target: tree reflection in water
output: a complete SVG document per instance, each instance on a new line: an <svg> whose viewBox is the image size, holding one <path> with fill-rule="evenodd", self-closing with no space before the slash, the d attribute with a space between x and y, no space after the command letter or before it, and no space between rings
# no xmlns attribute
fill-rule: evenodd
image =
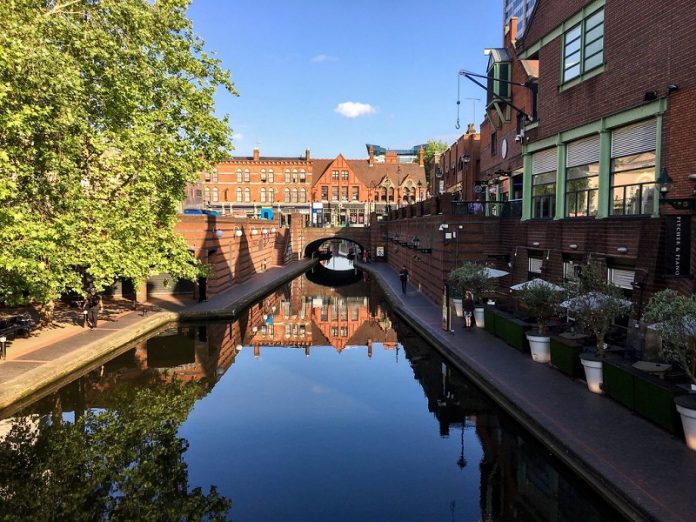
<svg viewBox="0 0 696 522"><path fill-rule="evenodd" d="M0 520L224 520L232 503L212 486L206 494L199 488L189 489L187 466L183 458L189 442L177 436L177 430L204 389L201 384L172 382L153 388L122 388L115 392L109 410L88 410L73 423L63 422L61 416L25 416L16 420L9 433L0 443Z"/></svg>

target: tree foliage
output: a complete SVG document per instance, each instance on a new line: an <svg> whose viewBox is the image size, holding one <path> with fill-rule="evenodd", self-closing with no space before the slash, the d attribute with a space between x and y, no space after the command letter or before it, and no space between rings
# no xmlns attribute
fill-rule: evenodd
<svg viewBox="0 0 696 522"><path fill-rule="evenodd" d="M184 421L200 392L196 383L179 384L174 382L157 389L141 389L127 388L116 393L113 409L89 411L74 424L61 422L59 416L52 418L26 417L16 423L0 443L0 520L121 520L125 521L194 520L224 520L231 503L212 486L207 494L199 488L189 489L187 465L182 458L189 444L177 436L178 427Z"/></svg>
<svg viewBox="0 0 696 522"><path fill-rule="evenodd" d="M426 168L426 172L430 172L434 160L434 156L438 153L444 152L448 148L448 144L444 141L433 139L429 139L424 150L424 164Z"/></svg>
<svg viewBox="0 0 696 522"><path fill-rule="evenodd" d="M653 323L652 328L659 332L662 340L662 346L661 355L666 361L675 362L682 368L692 383L696 384L696 295L684 296L671 289L667 289L656 293L651 297L642 319L649 323Z"/></svg>
<svg viewBox="0 0 696 522"><path fill-rule="evenodd" d="M629 313L631 308L631 303L625 299L620 288L607 280L606 273L595 263L591 262L582 266L579 275L566 283L567 301L564 303L582 328L592 333L595 337L597 348L599 355L604 355L606 349L605 338L611 326L616 319Z"/></svg>
<svg viewBox="0 0 696 522"><path fill-rule="evenodd" d="M533 285L524 285L518 292L520 300L530 313L536 317L540 336L546 336L548 331L548 324L550 320L558 314L559 308L563 294L552 286L543 284Z"/></svg>
<svg viewBox="0 0 696 522"><path fill-rule="evenodd" d="M486 274L484 266L474 262L466 261L457 268L451 271L449 275L449 283L453 285L460 290L462 296L468 291L472 292L475 300L480 303L484 296L492 293L496 285L495 281Z"/></svg>
<svg viewBox="0 0 696 522"><path fill-rule="evenodd" d="M198 268L182 238L173 232L178 204L183 199L186 183L196 179L197 173L228 154L231 132L227 119L215 117L213 97L219 87L235 93L228 72L203 49L203 43L194 33L185 13L189 0L10 0L0 3L0 244L0 301L11 305L26 302L49 303L66 290L79 289L89 280L100 290L120 276L140 281L157 272L170 272L176 277L195 278Z"/></svg>

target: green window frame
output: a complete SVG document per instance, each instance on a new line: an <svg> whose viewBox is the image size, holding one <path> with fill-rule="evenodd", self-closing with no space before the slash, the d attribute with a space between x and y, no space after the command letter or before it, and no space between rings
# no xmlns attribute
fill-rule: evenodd
<svg viewBox="0 0 696 522"><path fill-rule="evenodd" d="M603 52L604 46L604 9L602 8L589 15L581 22L565 32L563 43L563 70L562 81L567 82L581 76L587 72L602 65L604 60Z"/></svg>
<svg viewBox="0 0 696 522"><path fill-rule="evenodd" d="M611 160L611 181L610 192L611 202L610 209L611 215L647 215L652 213L656 192L655 169L656 154L654 150L616 158Z"/></svg>

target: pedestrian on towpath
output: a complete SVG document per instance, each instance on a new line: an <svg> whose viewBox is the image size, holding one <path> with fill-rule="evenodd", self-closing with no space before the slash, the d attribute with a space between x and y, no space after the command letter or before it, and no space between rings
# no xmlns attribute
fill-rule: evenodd
<svg viewBox="0 0 696 522"><path fill-rule="evenodd" d="M399 271L399 276L401 281L402 291L403 294L406 294L407 282L408 282L409 272L404 264L403 266L400 272Z"/></svg>
<svg viewBox="0 0 696 522"><path fill-rule="evenodd" d="M98 319L98 312L103 310L103 304L102 297L97 293L95 288L92 287L88 292L83 305L83 309L87 312L85 319L86 325L93 329L97 327Z"/></svg>

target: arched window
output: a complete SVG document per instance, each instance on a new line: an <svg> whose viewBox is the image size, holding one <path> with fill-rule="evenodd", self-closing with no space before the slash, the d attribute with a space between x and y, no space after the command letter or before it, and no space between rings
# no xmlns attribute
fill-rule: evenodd
<svg viewBox="0 0 696 522"><path fill-rule="evenodd" d="M224 201L229 201L229 189L226 188L224 191Z"/></svg>
<svg viewBox="0 0 696 522"><path fill-rule="evenodd" d="M204 190L204 201L205 203L209 203L210 201L210 189L209 187L205 187Z"/></svg>
<svg viewBox="0 0 696 522"><path fill-rule="evenodd" d="M297 203L298 201L298 192L297 188L294 188L292 191L292 201L293 203Z"/></svg>
<svg viewBox="0 0 696 522"><path fill-rule="evenodd" d="M244 172L244 182L248 183L249 181L250 183L250 171L249 169L245 169Z"/></svg>
<svg viewBox="0 0 696 522"><path fill-rule="evenodd" d="M284 191L284 202L286 202L286 203L290 202L290 190L287 188L285 188Z"/></svg>
<svg viewBox="0 0 696 522"><path fill-rule="evenodd" d="M297 169L293 169L292 174L292 183L297 183L298 181L298 173Z"/></svg>
<svg viewBox="0 0 696 522"><path fill-rule="evenodd" d="M303 187L300 192L300 202L302 203L306 203L306 191Z"/></svg>
<svg viewBox="0 0 696 522"><path fill-rule="evenodd" d="M245 188L244 191L245 202L250 202L251 200L250 188Z"/></svg>
<svg viewBox="0 0 696 522"><path fill-rule="evenodd" d="M216 187L214 187L213 190L213 202L218 202L219 200L219 189Z"/></svg>
<svg viewBox="0 0 696 522"><path fill-rule="evenodd" d="M290 183L291 177L290 171L291 170L287 169L285 171L285 183Z"/></svg>
<svg viewBox="0 0 696 522"><path fill-rule="evenodd" d="M388 201L394 201L394 190L393 188L389 188L388 191Z"/></svg>
<svg viewBox="0 0 696 522"><path fill-rule="evenodd" d="M268 178L269 183L273 183L274 181L274 171L273 169L269 169Z"/></svg>
<svg viewBox="0 0 696 522"><path fill-rule="evenodd" d="M266 169L264 168L265 169L261 169L261 180L262 182L266 182L267 181L266 174Z"/></svg>
<svg viewBox="0 0 696 522"><path fill-rule="evenodd" d="M261 203L265 203L266 201L266 189L264 188L263 187L260 191L260 201Z"/></svg>
<svg viewBox="0 0 696 522"><path fill-rule="evenodd" d="M237 188L236 191L236 201L238 202L242 202L242 190L241 188Z"/></svg>
<svg viewBox="0 0 696 522"><path fill-rule="evenodd" d="M300 183L305 183L306 181L306 174L304 169L301 169L300 171L300 175L299 179Z"/></svg>
<svg viewBox="0 0 696 522"><path fill-rule="evenodd" d="M274 189L272 187L269 191L268 201L273 204L275 197Z"/></svg>
<svg viewBox="0 0 696 522"><path fill-rule="evenodd" d="M243 179L242 176L242 172L241 168L239 168L236 170L236 174L237 182L240 183L241 183Z"/></svg>

